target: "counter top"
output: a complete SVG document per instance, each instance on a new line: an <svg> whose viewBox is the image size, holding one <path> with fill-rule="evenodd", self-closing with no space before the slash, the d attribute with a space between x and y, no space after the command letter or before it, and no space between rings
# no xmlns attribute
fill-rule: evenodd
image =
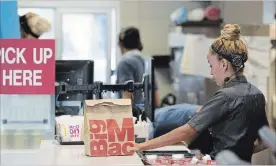
<svg viewBox="0 0 276 166"><path fill-rule="evenodd" d="M90 157L85 155L84 150L84 145L60 145L56 143L53 143L53 141L42 141L39 154L40 153L39 157L42 158L46 156L48 164L54 163L56 165L88 166L99 165L106 165L104 166L111 165L143 165L142 161L136 153L134 155L130 156L120 156L98 157Z"/></svg>
<svg viewBox="0 0 276 166"><path fill-rule="evenodd" d="M102 165L106 166L122 165L143 166L144 165L139 157L136 153L132 156L120 156L98 157L89 157L85 155L84 150L84 145L59 145L56 141L48 140L43 140L40 145L40 149L28 150L7 150L1 149L1 161L0 165L6 165L13 166L11 165L21 166L25 165L32 166L58 166L63 165L70 166L97 166Z"/></svg>
<svg viewBox="0 0 276 166"><path fill-rule="evenodd" d="M140 158L136 153L131 156L120 156L98 157L89 157L85 155L84 150L84 145L59 145L56 141L50 140L43 140L40 145L40 149L28 150L7 150L1 149L1 161L0 165L6 165L13 166L11 165L22 166L55 166L61 165L72 166L91 166L96 165L94 166L102 165L109 166L119 165L144 166ZM188 150L184 145L173 145L165 147L162 148L154 149L155 150Z"/></svg>
<svg viewBox="0 0 276 166"><path fill-rule="evenodd" d="M13 150L1 149L0 165L3 166L24 166L22 165L29 166L35 166L36 164L36 162L34 160L34 159L37 155L39 151L39 149L31 150Z"/></svg>

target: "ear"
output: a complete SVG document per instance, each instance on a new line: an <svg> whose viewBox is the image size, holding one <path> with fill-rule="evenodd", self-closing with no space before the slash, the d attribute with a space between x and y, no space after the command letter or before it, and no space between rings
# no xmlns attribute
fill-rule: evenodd
<svg viewBox="0 0 276 166"><path fill-rule="evenodd" d="M222 59L221 62L223 70L226 71L228 70L228 64L226 60L224 59Z"/></svg>
<svg viewBox="0 0 276 166"><path fill-rule="evenodd" d="M119 46L122 47L123 47L123 45L122 41L119 41Z"/></svg>

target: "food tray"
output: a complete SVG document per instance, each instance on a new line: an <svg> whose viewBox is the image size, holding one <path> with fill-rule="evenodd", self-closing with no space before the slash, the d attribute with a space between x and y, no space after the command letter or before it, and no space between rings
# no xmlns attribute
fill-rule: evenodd
<svg viewBox="0 0 276 166"><path fill-rule="evenodd" d="M143 156L150 155L165 156L172 156L174 154L184 154L184 157L189 158L191 158L195 156L195 155L190 153L187 151L143 151L142 154Z"/></svg>
<svg viewBox="0 0 276 166"><path fill-rule="evenodd" d="M196 154L192 154L187 151L144 151L139 154L144 165L163 166L169 165L180 166L192 165L194 164L191 164L192 159L195 155ZM215 161L210 160L205 163L201 160L202 161L199 161L195 164L194 165L215 165ZM179 154L183 154L185 156L182 158L173 158L173 155L177 155ZM150 158L149 155L153 155L157 158Z"/></svg>

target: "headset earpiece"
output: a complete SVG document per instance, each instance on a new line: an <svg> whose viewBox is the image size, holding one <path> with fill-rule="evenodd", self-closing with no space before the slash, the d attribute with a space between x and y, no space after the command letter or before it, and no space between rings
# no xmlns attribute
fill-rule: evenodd
<svg viewBox="0 0 276 166"><path fill-rule="evenodd" d="M231 64L235 67L242 67L244 62L243 61L242 57L238 55L233 54L229 56L231 56Z"/></svg>

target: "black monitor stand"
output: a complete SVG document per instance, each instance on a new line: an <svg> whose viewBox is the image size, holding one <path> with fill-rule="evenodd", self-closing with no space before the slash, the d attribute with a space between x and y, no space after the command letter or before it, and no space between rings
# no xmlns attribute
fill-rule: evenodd
<svg viewBox="0 0 276 166"><path fill-rule="evenodd" d="M151 106L148 101L152 100L148 97L151 97L150 92L151 87L150 83L150 79L149 75L145 75L144 78L143 82L139 83L134 83L133 81L129 81L124 84L117 84L113 85L111 84L104 84L101 82L94 82L93 84L83 85L70 85L62 83L56 86L56 93L59 94L65 94L69 92L75 92L79 91L86 92L90 91L91 92L97 96L97 99L101 99L102 93L105 91L109 91L118 92L125 91L134 92L134 90L141 89L144 91L145 97L145 107L146 115L151 121L153 118L151 114L152 110L151 111Z"/></svg>
<svg viewBox="0 0 276 166"><path fill-rule="evenodd" d="M60 84L61 83L68 85L74 86L75 85L79 86L83 85L92 84L93 82L94 66L94 62L90 60L56 60L56 82ZM67 93L61 94L56 93L56 106L58 105L57 103L63 103L56 107L56 117L57 116L66 114L67 115L78 115L80 110L82 109L83 101L89 99L93 99L93 94L88 92L80 91L72 91Z"/></svg>

